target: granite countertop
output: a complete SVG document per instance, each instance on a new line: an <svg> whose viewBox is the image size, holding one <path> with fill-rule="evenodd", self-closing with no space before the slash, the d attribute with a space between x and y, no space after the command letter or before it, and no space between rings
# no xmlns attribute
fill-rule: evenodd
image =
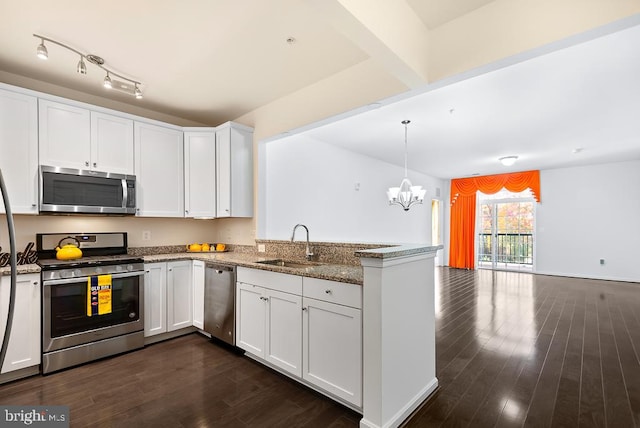
<svg viewBox="0 0 640 428"><path fill-rule="evenodd" d="M29 264L25 265L18 265L17 270L17 275L23 274L36 273L40 273L41 269L39 265L35 264ZM0 276L7 276L11 274L11 267L7 266L0 268Z"/></svg>
<svg viewBox="0 0 640 428"><path fill-rule="evenodd" d="M356 252L356 256L363 258L377 258L384 259L400 257L414 255L424 253L431 253L444 248L443 245L429 246L418 244L411 244L409 245L400 245L381 248L361 250Z"/></svg>
<svg viewBox="0 0 640 428"><path fill-rule="evenodd" d="M145 255L144 259L146 263L160 262L180 260L200 260L206 262L216 262L276 272L322 279L361 285L363 284L363 270L361 266L357 266L325 263L319 264L311 264L307 267L301 268L284 267L258 263L261 261L278 259L278 257L262 256L251 254L229 252L221 253L209 253L185 252L183 253L178 253L151 255Z"/></svg>

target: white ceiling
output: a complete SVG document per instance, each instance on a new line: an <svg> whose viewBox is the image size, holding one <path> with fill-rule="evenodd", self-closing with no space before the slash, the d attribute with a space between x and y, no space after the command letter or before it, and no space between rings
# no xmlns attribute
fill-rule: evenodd
<svg viewBox="0 0 640 428"><path fill-rule="evenodd" d="M215 125L237 118L372 58L356 44L319 15L313 0L185 0L114 0L107 2L72 0L0 1L0 70L208 125ZM521 157L513 169L553 168L562 166L640 158L639 128L640 70L640 30L633 28L464 80L455 76L447 86L440 82L401 95L402 101L381 100L382 107L335 123L307 131L310 136L402 166L403 118L412 120L409 130L410 168L442 178L504 172L496 158L513 154ZM64 43L80 51L101 55L112 70L143 83L144 100L101 88L104 73L88 63L89 74L81 77L75 71L78 56L49 43L49 61L42 61L34 56L38 41L31 34L38 33ZM494 3L490 0L405 0L429 30ZM297 40L293 45L285 41L291 36ZM583 149L578 155L570 152L577 147Z"/></svg>
<svg viewBox="0 0 640 428"><path fill-rule="evenodd" d="M412 120L408 130L409 168L435 177L448 178L538 169L549 169L640 158L640 26L631 28L558 50L444 86L437 85L402 96L402 100L388 103L382 102L382 107L357 114L304 132L306 136L402 166L403 162L404 128L400 121L407 119ZM504 167L498 161L498 157L518 155L518 162L513 167Z"/></svg>

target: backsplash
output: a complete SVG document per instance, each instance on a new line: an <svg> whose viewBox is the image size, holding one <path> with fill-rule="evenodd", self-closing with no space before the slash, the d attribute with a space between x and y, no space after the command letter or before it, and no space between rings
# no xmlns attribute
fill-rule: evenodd
<svg viewBox="0 0 640 428"><path fill-rule="evenodd" d="M309 242L310 250L314 253L313 260L324 263L354 265L360 266L360 258L353 255L357 251L367 249L389 247L389 244L370 244L348 243L318 242ZM279 240L256 240L255 252L260 244L265 246L265 251L257 254L266 257L275 257L290 260L305 260L306 242L294 242Z"/></svg>

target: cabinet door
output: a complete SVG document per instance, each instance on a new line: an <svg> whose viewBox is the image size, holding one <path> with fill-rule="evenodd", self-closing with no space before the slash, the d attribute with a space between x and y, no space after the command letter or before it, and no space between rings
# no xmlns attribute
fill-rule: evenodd
<svg viewBox="0 0 640 428"><path fill-rule="evenodd" d="M265 352L265 338L266 330L265 326L266 312L266 304L263 287L238 282L236 290L236 345L240 348L259 357L264 358Z"/></svg>
<svg viewBox="0 0 640 428"><path fill-rule="evenodd" d="M303 298L303 379L359 407L362 405L362 333L361 310L353 308L308 298Z"/></svg>
<svg viewBox="0 0 640 428"><path fill-rule="evenodd" d="M216 176L217 180L216 207L217 217L253 217L253 150L252 133L250 129L236 124L228 123L216 128Z"/></svg>
<svg viewBox="0 0 640 428"><path fill-rule="evenodd" d="M1 372L4 373L39 365L41 357L41 332L40 279L38 274L30 274L17 276L14 317L12 325L12 329L6 356ZM4 337L8 312L8 303L10 288L10 276L1 276L0 281L0 302L4 303L0 306L0 338Z"/></svg>
<svg viewBox="0 0 640 428"><path fill-rule="evenodd" d="M90 169L90 114L89 110L50 101L39 99L39 150L40 164L44 165L82 169Z"/></svg>
<svg viewBox="0 0 640 428"><path fill-rule="evenodd" d="M201 261L193 261L192 269L193 289L193 325L200 329L204 329L204 298L205 276L205 264Z"/></svg>
<svg viewBox="0 0 640 428"><path fill-rule="evenodd" d="M167 331L172 331L193 325L193 314L192 310L193 306L192 297L192 261L184 260L186 261L167 262Z"/></svg>
<svg viewBox="0 0 640 428"><path fill-rule="evenodd" d="M134 122L135 172L137 180L136 196L137 200L137 215L155 217L184 217L183 158L183 140L181 131L150 124Z"/></svg>
<svg viewBox="0 0 640 428"><path fill-rule="evenodd" d="M167 332L167 306L166 302L167 290L167 276L166 263L145 264L144 287L144 335L147 337Z"/></svg>
<svg viewBox="0 0 640 428"><path fill-rule="evenodd" d="M0 89L0 166L9 195L12 211L16 214L38 214L38 115L37 98ZM4 204L0 203L0 213L5 213Z"/></svg>
<svg viewBox="0 0 640 428"><path fill-rule="evenodd" d="M265 359L274 365L298 377L302 377L302 296L270 290L266 291L267 304L266 339Z"/></svg>
<svg viewBox="0 0 640 428"><path fill-rule="evenodd" d="M96 112L91 112L91 169L101 171L131 175L134 175L134 165L133 120Z"/></svg>
<svg viewBox="0 0 640 428"><path fill-rule="evenodd" d="M210 132L185 132L184 137L185 169L184 173L185 185L185 217L216 217L215 204L216 200L215 143L215 132Z"/></svg>

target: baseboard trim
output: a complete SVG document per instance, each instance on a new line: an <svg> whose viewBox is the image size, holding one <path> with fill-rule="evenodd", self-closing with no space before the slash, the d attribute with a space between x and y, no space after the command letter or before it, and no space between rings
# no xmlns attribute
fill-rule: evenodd
<svg viewBox="0 0 640 428"><path fill-rule="evenodd" d="M408 402L392 417L381 426L374 423L368 420L363 416L359 424L360 428L395 428L399 426L417 409L421 406L423 402L429 398L435 391L438 387L438 379L434 377L413 399Z"/></svg>

